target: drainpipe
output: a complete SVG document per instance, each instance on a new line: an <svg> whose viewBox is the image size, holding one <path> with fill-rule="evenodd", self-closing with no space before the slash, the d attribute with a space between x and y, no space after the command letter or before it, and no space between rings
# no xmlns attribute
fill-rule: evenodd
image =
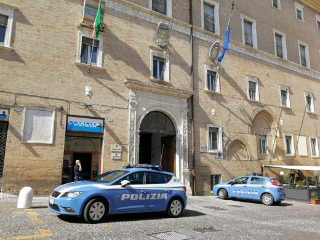
<svg viewBox="0 0 320 240"><path fill-rule="evenodd" d="M192 95L190 99L191 111L191 118L192 132L192 171L191 171L193 178L193 184L192 195L196 196L196 183L195 158L195 140L194 121L194 96ZM191 26L190 33L191 53L191 88L193 92L194 90L194 53L193 24L193 9L192 0L189 0L189 18L190 16L189 22Z"/></svg>

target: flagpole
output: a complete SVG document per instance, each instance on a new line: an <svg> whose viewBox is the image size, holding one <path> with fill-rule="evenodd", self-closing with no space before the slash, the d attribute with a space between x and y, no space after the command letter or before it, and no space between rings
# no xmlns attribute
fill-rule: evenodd
<svg viewBox="0 0 320 240"><path fill-rule="evenodd" d="M230 23L231 19L235 4L234 5L234 0L231 6L231 12L229 18L227 28L227 32L228 30L228 28L230 32L229 25L230 27ZM218 72L220 76L221 62L222 61L218 61Z"/></svg>
<svg viewBox="0 0 320 240"><path fill-rule="evenodd" d="M99 11L99 7L101 11L101 0L99 0L99 3L97 13L93 27L93 35L94 33L93 38L92 47L90 57L89 67L88 72L92 71L91 70L92 58L93 57L94 45L96 38L97 34L96 36L96 25L95 27L96 23L97 17ZM99 28L98 33L100 30L100 25L99 23ZM100 15L99 16L101 19ZM97 53L98 55L98 52Z"/></svg>

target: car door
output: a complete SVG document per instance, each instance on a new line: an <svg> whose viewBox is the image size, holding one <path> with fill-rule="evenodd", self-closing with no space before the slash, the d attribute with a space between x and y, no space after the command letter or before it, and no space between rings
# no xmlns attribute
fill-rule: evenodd
<svg viewBox="0 0 320 240"><path fill-rule="evenodd" d="M168 201L173 193L171 189L169 187L167 183L171 180L172 176L166 174L155 172L150 172L147 172L147 184L148 188L147 192L148 198L148 203L150 211L162 211L166 209Z"/></svg>
<svg viewBox="0 0 320 240"><path fill-rule="evenodd" d="M246 198L247 188L247 184L249 177L245 176L244 177L240 177L233 180L231 184L230 190L228 193L230 197L242 198Z"/></svg>
<svg viewBox="0 0 320 240"><path fill-rule="evenodd" d="M258 200L260 200L261 194L266 191L264 190L266 189L265 187L266 183L264 178L263 177L259 177L253 176L255 177L251 177L251 178L248 185L247 186L248 190L247 191L248 198Z"/></svg>
<svg viewBox="0 0 320 240"><path fill-rule="evenodd" d="M138 171L130 174L122 178L113 185L119 186L116 191L114 189L113 213L126 213L143 212L148 210L148 204L146 188L146 175L145 171ZM127 180L131 182L122 188L121 184L122 180Z"/></svg>

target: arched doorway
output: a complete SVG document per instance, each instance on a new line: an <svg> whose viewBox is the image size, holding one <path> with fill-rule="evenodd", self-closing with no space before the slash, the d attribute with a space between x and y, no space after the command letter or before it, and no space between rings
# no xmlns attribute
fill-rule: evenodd
<svg viewBox="0 0 320 240"><path fill-rule="evenodd" d="M145 116L142 121L140 127L139 135L140 139L139 150L139 163L144 164L153 164L162 166L162 170L175 173L176 148L176 130L174 125L170 118L165 114L161 112L157 111L152 111Z"/></svg>

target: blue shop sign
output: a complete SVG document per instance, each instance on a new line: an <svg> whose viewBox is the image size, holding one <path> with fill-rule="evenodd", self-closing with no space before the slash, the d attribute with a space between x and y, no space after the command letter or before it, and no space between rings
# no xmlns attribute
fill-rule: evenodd
<svg viewBox="0 0 320 240"><path fill-rule="evenodd" d="M0 107L0 121L9 121L9 109L1 109Z"/></svg>
<svg viewBox="0 0 320 240"><path fill-rule="evenodd" d="M80 117L76 117L68 116L67 129L67 131L81 132L85 132L102 133L103 135L104 125L103 119L90 118Z"/></svg>

